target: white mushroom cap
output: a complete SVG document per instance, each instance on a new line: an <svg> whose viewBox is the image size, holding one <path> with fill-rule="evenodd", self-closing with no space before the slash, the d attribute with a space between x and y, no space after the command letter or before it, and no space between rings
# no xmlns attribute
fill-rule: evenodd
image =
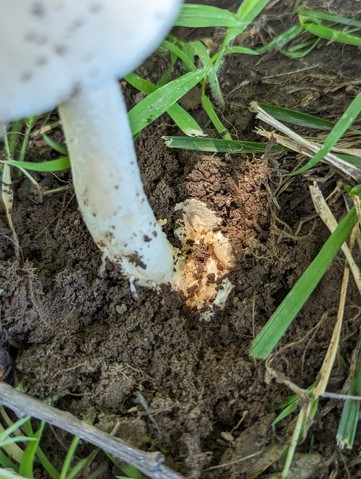
<svg viewBox="0 0 361 479"><path fill-rule="evenodd" d="M0 16L3 20L0 31L0 120L5 122L48 111L69 98L75 92L90 89L111 78L120 78L140 65L154 50L165 36L175 19L182 0L0 0Z"/></svg>

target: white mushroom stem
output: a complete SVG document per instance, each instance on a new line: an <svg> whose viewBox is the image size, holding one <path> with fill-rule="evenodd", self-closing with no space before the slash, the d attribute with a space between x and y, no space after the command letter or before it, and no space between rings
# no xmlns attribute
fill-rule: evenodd
<svg viewBox="0 0 361 479"><path fill-rule="evenodd" d="M73 97L60 105L59 110L72 165L73 182L79 206L86 224L96 243L110 260L120 265L125 273L131 278L137 279L142 285L154 285L171 282L174 266L173 249L157 222L144 192L141 179L124 100L117 80L111 80L90 91L81 91L74 93Z"/></svg>
<svg viewBox="0 0 361 479"><path fill-rule="evenodd" d="M126 109L121 91L117 81L109 81L94 89L75 92L71 99L61 104L59 109L71 160L74 187L82 215L93 238L106 257L116 264L120 265L124 273L130 278L145 286L155 286L169 282L174 290L184 292L188 308L201 311L203 318L208 319L212 316L213 304L222 308L233 285L225 278L233 262L231 243L219 231L220 221L208 207L198 200L192 199L176 206L183 214L175 232L183 245L178 253L173 249L155 218L144 192Z"/></svg>

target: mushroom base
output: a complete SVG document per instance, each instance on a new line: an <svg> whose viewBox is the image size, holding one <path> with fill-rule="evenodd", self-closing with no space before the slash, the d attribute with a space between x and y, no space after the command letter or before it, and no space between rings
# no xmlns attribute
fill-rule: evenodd
<svg viewBox="0 0 361 479"><path fill-rule="evenodd" d="M220 222L215 213L199 200L191 199L176 205L176 210L181 212L182 216L178 223L178 227L175 232L182 245L177 266L177 273L173 281L173 288L180 291L186 296L186 305L191 309L200 311L202 319L211 319L215 306L222 309L233 286L227 276L234 262L231 243L219 230Z"/></svg>

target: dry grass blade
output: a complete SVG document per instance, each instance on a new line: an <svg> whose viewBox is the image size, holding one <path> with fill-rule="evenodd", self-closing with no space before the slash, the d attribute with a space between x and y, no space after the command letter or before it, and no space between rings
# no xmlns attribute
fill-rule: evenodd
<svg viewBox="0 0 361 479"><path fill-rule="evenodd" d="M255 102L252 102L251 106L251 110L257 113L256 118L266 123L282 133L284 136L275 134L267 131L261 128L257 130L259 134L268 138L274 137L278 143L292 150L311 158L321 149L321 145L310 141L298 134L270 115ZM361 170L331 153L327 153L322 161L329 163L343 173L349 176L360 183L361 179Z"/></svg>
<svg viewBox="0 0 361 479"><path fill-rule="evenodd" d="M321 191L316 183L309 186L311 197L316 211L331 233L336 229L338 223L333 215L324 198ZM353 257L349 248L345 242L341 248L348 262L350 268L357 287L361 295L361 272Z"/></svg>
<svg viewBox="0 0 361 479"><path fill-rule="evenodd" d="M12 236L17 260L20 260L20 249L18 237L14 226L12 218L13 200L13 194L10 167L8 164L4 164L3 171L2 185L1 186L2 200L4 204L5 209L8 223Z"/></svg>
<svg viewBox="0 0 361 479"><path fill-rule="evenodd" d="M314 390L314 394L315 398L319 398L325 391L329 380L336 356L338 350L340 339L344 315L344 311L349 278L350 268L346 264L341 287L341 291L336 323L333 332L324 360L319 372L316 386Z"/></svg>
<svg viewBox="0 0 361 479"><path fill-rule="evenodd" d="M361 356L361 333L359 333L357 344L352 354L351 362L347 382L348 395L335 398L345 401L340 420L336 437L338 447L342 449L344 448L351 449L353 448L359 421L361 399L360 394L360 378Z"/></svg>
<svg viewBox="0 0 361 479"><path fill-rule="evenodd" d="M351 270L357 286L361 293L361 280L360 271L352 256L351 252L346 243L344 243L341 248L345 255L348 263L345 267L341 286L341 290L339 306L336 322L331 340L324 360L319 373L317 383L314 392L316 399L325 392L337 352L339 344L344 314L344 310L349 279L349 274ZM311 196L316 210L322 220L329 229L331 233L337 228L337 222L327 204L318 185L315 183L309 187Z"/></svg>

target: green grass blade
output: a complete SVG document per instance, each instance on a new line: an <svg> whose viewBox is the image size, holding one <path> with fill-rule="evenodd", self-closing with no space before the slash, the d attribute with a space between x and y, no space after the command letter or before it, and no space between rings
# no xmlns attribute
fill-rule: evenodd
<svg viewBox="0 0 361 479"><path fill-rule="evenodd" d="M207 68L203 68L196 71L187 73L162 87L156 90L144 99L129 111L129 119L133 135L135 135L173 106L176 102L202 80L207 76L209 69Z"/></svg>
<svg viewBox="0 0 361 479"><path fill-rule="evenodd" d="M68 154L67 148L62 146L58 143L56 142L47 135L43 133L42 137L46 144L53 150L57 152L62 155L67 156Z"/></svg>
<svg viewBox="0 0 361 479"><path fill-rule="evenodd" d="M337 23L354 27L361 28L361 21L356 20L351 18L344 17L336 15L328 14L324 12L312 10L304 8L297 8L296 13L303 17L305 17L317 23L323 20L330 22Z"/></svg>
<svg viewBox="0 0 361 479"><path fill-rule="evenodd" d="M78 461L75 465L68 473L66 477L66 479L74 479L79 476L82 471L93 461L95 456L98 454L98 450L94 450L86 457Z"/></svg>
<svg viewBox="0 0 361 479"><path fill-rule="evenodd" d="M320 38L314 37L312 38L304 41L287 49L288 50L281 50L282 54L289 58L297 59L302 58L309 54L312 50L314 50L320 41Z"/></svg>
<svg viewBox="0 0 361 479"><path fill-rule="evenodd" d="M299 404L300 398L296 396L292 403L285 407L273 421L272 424L273 428L275 426L291 414L296 410Z"/></svg>
<svg viewBox="0 0 361 479"><path fill-rule="evenodd" d="M0 451L0 467L16 470L17 468L16 464L12 462L6 454L1 450Z"/></svg>
<svg viewBox="0 0 361 479"><path fill-rule="evenodd" d="M17 437L12 437L1 441L1 446L2 448L6 448L6 446L20 442L34 442L35 440L35 439L27 437L28 436L15 436Z"/></svg>
<svg viewBox="0 0 361 479"><path fill-rule="evenodd" d="M312 34L318 37L329 41L341 43L356 46L361 46L361 37L355 36L350 34L346 32L339 31L329 27L311 22L307 21L303 21L302 24L303 28Z"/></svg>
<svg viewBox="0 0 361 479"><path fill-rule="evenodd" d="M335 126L334 122L312 115L295 110L282 107L262 102L257 102L264 110L278 120L287 123L306 128L322 130L331 130ZM350 164L354 160L358 166L356 157L351 155L342 155L346 158L348 156ZM361 134L361 130L351 128L349 129L356 133ZM341 159L341 155L339 155Z"/></svg>
<svg viewBox="0 0 361 479"><path fill-rule="evenodd" d="M4 431L0 434L0 447L4 446L3 445L3 441L5 440L13 433L28 421L31 420L29 416L22 418L17 421L10 426Z"/></svg>
<svg viewBox="0 0 361 479"><path fill-rule="evenodd" d="M226 55L231 54L243 54L256 56L260 55L259 51L244 47L238 46L231 46L229 47L228 47L225 53Z"/></svg>
<svg viewBox="0 0 361 479"><path fill-rule="evenodd" d="M11 158L14 158L18 141L20 137L21 131L24 124L24 120L18 120L13 123L11 127L11 130L6 132L6 134L5 138L8 142L7 147L7 151L8 151Z"/></svg>
<svg viewBox="0 0 361 479"><path fill-rule="evenodd" d="M45 454L39 446L36 453L36 454L40 462L49 475L51 479L59 479L59 473L57 470L49 460Z"/></svg>
<svg viewBox="0 0 361 479"><path fill-rule="evenodd" d="M231 136L226 128L222 123L217 114L214 108L212 103L206 95L202 95L202 105L209 118L216 129L218 133L226 139L231 140Z"/></svg>
<svg viewBox="0 0 361 479"><path fill-rule="evenodd" d="M275 410L282 409L281 413L272 421L272 426L275 426L284 419L291 414L296 410L300 403L301 399L299 395L293 395L288 397L281 403L276 405ZM312 393L313 389L314 389L314 385L307 388L307 393Z"/></svg>
<svg viewBox="0 0 361 479"><path fill-rule="evenodd" d="M8 416L4 409L0 407L0 413L2 421L0 424L1 435L0 446L0 450L4 456L19 464L21 462L24 452L20 445L15 444L20 441L15 440L12 444L6 445L4 443L4 441L10 438L13 433L14 437L18 438L20 434L20 429L14 430L13 427L14 423ZM18 420L16 424L19 429L20 426Z"/></svg>
<svg viewBox="0 0 361 479"><path fill-rule="evenodd" d="M75 453L75 452L80 441L80 437L77 436L73 437L73 438L68 450L61 470L59 479L66 479L67 477L68 472L70 468L72 460L74 459Z"/></svg>
<svg viewBox="0 0 361 479"><path fill-rule="evenodd" d="M18 161L24 161L27 152L29 147L29 142L30 134L36 122L37 118L38 117L34 116L29 118L25 121L25 127L26 125L25 131L23 136L20 150L18 158Z"/></svg>
<svg viewBox="0 0 361 479"><path fill-rule="evenodd" d="M218 74L221 63L222 62L216 62L213 67L209 74L207 79L210 87L211 91L213 97L219 106L223 107L224 105L224 101L220 85L219 83ZM227 49L226 48L222 54L222 58L226 55L226 51Z"/></svg>
<svg viewBox="0 0 361 479"><path fill-rule="evenodd" d="M197 68L193 61L193 58L191 58L182 50L176 45L166 40L162 42L162 46L167 50L172 53L177 57L179 58L186 68L187 68L191 71L195 71Z"/></svg>
<svg viewBox="0 0 361 479"><path fill-rule="evenodd" d="M214 99L221 105L225 104L223 98L218 79L218 72L224 57L231 43L235 38L237 36L243 32L261 11L263 10L270 0L244 0L237 11L238 25L228 28L220 49L219 50L212 59L213 67L208 75L208 80Z"/></svg>
<svg viewBox="0 0 361 479"><path fill-rule="evenodd" d="M228 36L232 36L232 40L238 34L243 32L248 25L260 14L262 10L266 7L270 0L243 0L243 1L238 9L237 14L238 18L242 21L241 26L241 30L232 28L227 33Z"/></svg>
<svg viewBox="0 0 361 479"><path fill-rule="evenodd" d="M173 106L168 109L167 113L174 122L183 133L188 136L204 136L204 132L200 126L188 112L179 104L175 103Z"/></svg>
<svg viewBox="0 0 361 479"><path fill-rule="evenodd" d="M355 439L360 412L360 401L348 399L346 400L342 411L341 418L338 429L336 438L338 446L341 448L353 449L354 439Z"/></svg>
<svg viewBox="0 0 361 479"><path fill-rule="evenodd" d="M133 72L125 76L124 79L132 86L141 92L146 94L148 95L154 92L157 88L157 86L153 83L148 80L143 78L139 75Z"/></svg>
<svg viewBox="0 0 361 479"><path fill-rule="evenodd" d="M249 25L267 5L270 0L244 0L239 8L237 12L237 16L239 21L238 25L228 28L224 39L221 47L219 51L215 56L215 65L214 69L217 71L224 56L226 52L234 38L243 32ZM214 74L214 70L212 73Z"/></svg>
<svg viewBox="0 0 361 479"><path fill-rule="evenodd" d="M356 156L350 155L341 154L337 152L337 156L341 159L361 169L361 158Z"/></svg>
<svg viewBox="0 0 361 479"><path fill-rule="evenodd" d="M68 157L63 157L55 160L51 160L43 162L38 163L12 160L2 161L2 163L5 163L11 166L31 171L44 172L54 172L66 170L70 168L70 162Z"/></svg>
<svg viewBox="0 0 361 479"><path fill-rule="evenodd" d="M331 151L331 150L342 136L350 127L354 121L360 113L361 109L361 93L359 93L353 100L346 110L337 122L325 140L322 147L320 149L303 167L297 170L294 174L297 174L308 170L314 166L323 159L324 156Z"/></svg>
<svg viewBox="0 0 361 479"><path fill-rule="evenodd" d="M172 136L164 136L163 139L165 140L166 146L170 148L183 149L195 151L227 153L242 153L246 154L257 153L262 153L269 147L266 143L232 140L225 140L213 138L192 138ZM273 145L271 151L285 151L286 149L280 145Z"/></svg>
<svg viewBox="0 0 361 479"><path fill-rule="evenodd" d="M330 236L312 262L293 287L265 325L252 344L250 352L251 356L262 359L266 359L278 343L292 322L312 293L336 256L342 245L346 240L351 232L357 221L357 215L354 207L347 214L338 225L336 229Z"/></svg>
<svg viewBox="0 0 361 479"><path fill-rule="evenodd" d="M303 31L303 25L297 24L286 31L279 35L266 45L262 47L257 49L259 54L263 54L272 50L281 48L299 36Z"/></svg>
<svg viewBox="0 0 361 479"><path fill-rule="evenodd" d="M6 152L7 152L8 159L13 159L17 156L19 161L23 161L25 157L27 151L29 147L29 140L30 134L32 129L35 124L37 117L34 116L27 119L14 122L10 131L11 132L6 132L4 139ZM26 131L22 132L24 125ZM20 141L20 150L18 147Z"/></svg>
<svg viewBox="0 0 361 479"><path fill-rule="evenodd" d="M130 464L123 464L117 466L120 467L121 471L127 475L125 476L120 476L120 477L136 479L143 479L144 477L142 473L140 471Z"/></svg>
<svg viewBox="0 0 361 479"><path fill-rule="evenodd" d="M204 67L206 67L210 65L211 61L211 59L207 50L206 46L200 41L193 41L195 42L190 42L186 45L192 50L193 54L193 55L198 56Z"/></svg>
<svg viewBox="0 0 361 479"><path fill-rule="evenodd" d="M307 128L325 130L329 130L333 128L335 124L334 122L321 118L294 110L273 105L262 102L257 102L264 110L278 120L284 122L298 126Z"/></svg>
<svg viewBox="0 0 361 479"><path fill-rule="evenodd" d="M39 445L36 451L36 455L42 465L49 475L51 479L59 479L59 473L51 463L40 447ZM25 425L27 436L33 438L35 434L30 420L25 424Z"/></svg>
<svg viewBox="0 0 361 479"><path fill-rule="evenodd" d="M24 454L21 464L20 462L18 473L29 479L33 479L34 477L33 473L34 469L34 465L36 454L45 425L45 421L41 421L40 426L38 430L34 435L35 441L28 444L24 452Z"/></svg>
<svg viewBox="0 0 361 479"><path fill-rule="evenodd" d="M193 4L184 4L175 25L177 26L193 28L212 27L233 27L238 25L238 20L235 14L227 10L212 6Z"/></svg>
<svg viewBox="0 0 361 479"><path fill-rule="evenodd" d="M291 472L291 467L294 462L297 446L301 443L308 431L311 425L311 423L317 411L318 405L318 400L313 398L311 400L311 409L309 412L307 405L303 404L298 415L296 423L293 428L293 432L286 455L283 469L279 477L283 479L290 478L295 479L302 476L303 468ZM305 477L310 477L309 475Z"/></svg>
<svg viewBox="0 0 361 479"><path fill-rule="evenodd" d="M338 447L352 449L356 435L360 411L360 401L349 399L345 401L345 403L342 412L336 438ZM354 377L353 376L349 390L349 395L361 396L361 357L359 357L356 365Z"/></svg>
<svg viewBox="0 0 361 479"><path fill-rule="evenodd" d="M188 136L203 136L204 134L202 129L198 123L194 119L182 106L176 103L168 109L167 113L184 134ZM148 95L152 93L157 90L157 86L151 82L142 78L138 74L131 73L125 77L127 82L135 88L144 93Z"/></svg>

